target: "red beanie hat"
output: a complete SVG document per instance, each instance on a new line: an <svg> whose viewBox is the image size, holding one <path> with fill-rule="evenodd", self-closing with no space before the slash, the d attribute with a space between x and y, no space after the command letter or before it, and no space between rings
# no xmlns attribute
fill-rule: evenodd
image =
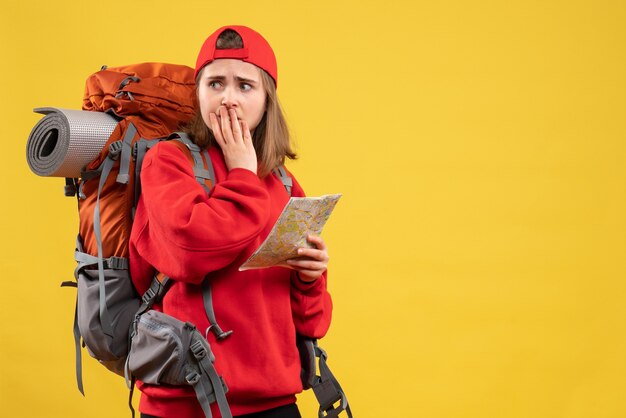
<svg viewBox="0 0 626 418"><path fill-rule="evenodd" d="M208 37L201 48L197 58L194 77L196 77L203 67L217 59L221 59L225 58L238 59L255 65L266 71L274 80L277 86L277 65L274 53L268 42L257 32L245 26L224 26L216 31ZM219 36L227 29L235 31L242 38L243 44L243 48L231 49L216 49L216 43Z"/></svg>

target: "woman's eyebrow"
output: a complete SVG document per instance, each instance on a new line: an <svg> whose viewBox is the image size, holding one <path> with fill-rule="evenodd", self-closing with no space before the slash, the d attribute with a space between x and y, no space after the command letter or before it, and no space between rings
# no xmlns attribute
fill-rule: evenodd
<svg viewBox="0 0 626 418"><path fill-rule="evenodd" d="M252 84L256 84L257 82L256 80L252 79L244 78L246 77L235 76L235 80L239 82L243 82Z"/></svg>
<svg viewBox="0 0 626 418"><path fill-rule="evenodd" d="M248 78L239 76L234 77L237 82L242 82L252 84L258 84L258 80ZM221 81L225 81L227 77L224 75L214 74L216 75L207 75L206 79Z"/></svg>

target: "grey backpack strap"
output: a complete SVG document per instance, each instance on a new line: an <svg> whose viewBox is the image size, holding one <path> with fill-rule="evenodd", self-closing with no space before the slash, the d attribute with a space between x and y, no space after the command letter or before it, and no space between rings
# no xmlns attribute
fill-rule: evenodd
<svg viewBox="0 0 626 418"><path fill-rule="evenodd" d="M210 387L206 387L208 382L210 385L210 379L207 383L207 377L206 374L201 374L194 372L187 376L187 381L193 388L196 394L196 397L201 406L206 418L212 418L212 414L210 405L211 401L207 396L207 393L211 393Z"/></svg>
<svg viewBox="0 0 626 418"><path fill-rule="evenodd" d="M213 364L215 360L206 340L200 333L195 330L190 348L201 369L201 373L191 372L186 377L187 382L193 386L206 418L212 418L210 403L216 400L222 418L233 418L225 394L225 384L216 371ZM215 183L215 175L211 159L208 150L201 150L199 146L192 142L188 135L182 132L178 132L171 135L168 139L179 141L187 147L192 155L194 175L197 181L209 195L210 189ZM209 282L206 278L202 284L203 301L208 320L210 325L206 332L212 331L218 340L227 338L233 331L223 331L217 322L213 308L211 287ZM213 393L215 398L206 395Z"/></svg>
<svg viewBox="0 0 626 418"><path fill-rule="evenodd" d="M99 282L99 294L100 318L103 332L113 339L114 333L112 326L113 321L109 314L106 302L105 279L104 270L105 268L103 254L103 249L100 216L100 196L105 183L116 161L120 157L120 153L123 155L127 142L130 154L130 142L134 137L137 131L132 122L128 127L123 141L118 141L114 142L109 145L109 153L103 163L99 181L96 204L94 210L94 230L97 246L98 255L97 259ZM128 172L128 166L125 171Z"/></svg>
<svg viewBox="0 0 626 418"><path fill-rule="evenodd" d="M150 286L142 296L142 302L135 316L136 318L147 311L149 309L151 309L154 304L162 299L164 295L167 290L168 286L171 282L169 277L161 273L154 274L154 276Z"/></svg>
<svg viewBox="0 0 626 418"><path fill-rule="evenodd" d="M226 338L234 332L231 330L224 332L218 324L215 315L213 307L211 286L209 280L205 279L202 284L202 289L204 305L208 320L210 325L206 332L208 334L209 330L215 335L218 340L221 340Z"/></svg>
<svg viewBox="0 0 626 418"><path fill-rule="evenodd" d="M84 389L82 377L82 364L81 341L81 336L78 321L78 290L76 296L74 321L73 326L73 330L75 349L75 368L76 380L79 391L84 397ZM61 283L61 287L78 287L78 282L77 284L79 267L76 267L75 274L76 281L65 281ZM76 242L76 252L83 252L82 243L79 235Z"/></svg>
<svg viewBox="0 0 626 418"><path fill-rule="evenodd" d="M80 392L84 397L84 389L82 377L82 363L81 342L81 337L80 330L78 324L78 304L76 303L74 319L73 330L74 339L75 347L75 369L77 385Z"/></svg>
<svg viewBox="0 0 626 418"><path fill-rule="evenodd" d="M281 165L274 170L274 174L280 179L284 186L289 196L293 195L292 194L293 181L291 177L287 174L285 167Z"/></svg>
<svg viewBox="0 0 626 418"><path fill-rule="evenodd" d="M75 312L73 326L73 330L75 350L75 371L77 386L79 391L84 397L84 389L82 377L82 364L81 341L81 337L80 330L78 324L78 292L75 307ZM61 283L61 287L77 287L77 282L71 281L65 281Z"/></svg>
<svg viewBox="0 0 626 418"><path fill-rule="evenodd" d="M136 128L131 122L128 126L123 140L114 142L109 145L109 153L103 163L98 188L96 204L94 210L94 232L97 244L98 256L97 260L99 281L99 294L100 318L103 332L113 339L114 333L112 325L113 321L109 314L106 302L104 266L102 238L100 216L100 196L105 183L116 161L121 157L119 174L116 181L122 183L128 183L130 160L132 152L131 147L131 143L137 132Z"/></svg>
<svg viewBox="0 0 626 418"><path fill-rule="evenodd" d="M129 123L124 137L122 143L120 166L119 172L117 176L116 181L119 183L127 184L129 181L130 160L132 155L132 141L136 135L137 131L136 127L131 123Z"/></svg>
<svg viewBox="0 0 626 418"><path fill-rule="evenodd" d="M208 194L210 190L206 183L209 181L211 185L215 185L215 174L208 150L201 150L199 146L192 142L186 133L182 132L176 132L168 137L168 139L179 141L185 145L190 151L194 162L193 167L194 175L199 184L203 187ZM205 167L202 155L204 155L206 161L207 167Z"/></svg>
<svg viewBox="0 0 626 418"><path fill-rule="evenodd" d="M94 231L97 244L98 255L97 260L99 280L99 292L100 318L103 331L106 335L113 337L112 320L109 315L106 303L103 250L100 217L100 196L105 183L115 162L119 157L122 147L122 141L117 141L110 144L109 148L109 152L103 164L98 187L96 204L94 210ZM135 127L131 124L127 130Z"/></svg>
<svg viewBox="0 0 626 418"><path fill-rule="evenodd" d="M168 139L176 140L184 144L190 151L194 162L193 169L197 182L202 185L207 194L211 192L207 184L215 185L215 175L211 159L207 149L202 150L183 132L178 132L171 135ZM211 287L209 281L205 279L202 284L202 290L205 309L210 325L206 332L211 331L219 341L225 338L232 334L231 330L224 332L217 322L213 308ZM204 161L202 156L204 154Z"/></svg>
<svg viewBox="0 0 626 418"><path fill-rule="evenodd" d="M136 209L139 199L141 192L141 178L140 176L142 168L143 161L146 154L149 149L159 142L159 140L149 140L142 138L135 143L133 150L133 155L135 159L135 174L134 197L133 206L131 212L132 219L134 219Z"/></svg>
<svg viewBox="0 0 626 418"><path fill-rule="evenodd" d="M206 395L213 393L222 418L232 418L232 414L227 402L224 388L226 384L218 374L213 364L215 359L205 339L196 331L194 331L190 348L201 369L201 374L193 371L186 376L187 382L193 386L206 418L212 418L210 403L214 400ZM211 391L210 387L214 388Z"/></svg>

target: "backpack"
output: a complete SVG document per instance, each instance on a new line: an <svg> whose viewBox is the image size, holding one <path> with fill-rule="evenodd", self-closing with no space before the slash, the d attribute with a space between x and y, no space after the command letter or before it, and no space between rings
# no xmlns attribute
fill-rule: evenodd
<svg viewBox="0 0 626 418"><path fill-rule="evenodd" d="M77 386L84 396L81 368L81 341L91 355L110 370L125 377L130 389L129 405L134 416L131 402L135 378L153 384L192 385L206 416L211 418L210 403L216 402L223 417L232 417L225 397L228 387L213 366L214 358L208 343L193 325L150 309L167 291L169 278L162 274L156 274L150 287L144 295L138 295L129 276L128 245L135 209L141 192L139 179L143 158L149 149L161 140L171 140L184 152L192 165L197 181L209 192L215 179L209 154L197 146L182 132L169 135L192 117L195 107L195 83L192 69L185 66L156 63L145 63L115 68L104 68L87 78L82 110L108 113L119 122L99 154L81 173L80 178L66 179L66 195L77 195L80 222L75 254L76 262L75 281L62 284L78 287L74 326ZM319 416L337 416L343 409L352 417L347 400L340 386L326 365L326 353L318 347L315 340L298 336L297 340L301 358L303 387L312 388L320 404ZM224 332L218 325L213 311L210 285L206 279L202 287L205 308L211 327L217 338L226 338L231 331ZM291 179L281 166L275 173L291 195ZM320 375L316 375L316 362L319 362Z"/></svg>

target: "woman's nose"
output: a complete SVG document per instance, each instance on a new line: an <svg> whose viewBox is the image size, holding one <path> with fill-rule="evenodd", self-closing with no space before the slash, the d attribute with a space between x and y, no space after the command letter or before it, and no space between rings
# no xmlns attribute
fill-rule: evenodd
<svg viewBox="0 0 626 418"><path fill-rule="evenodd" d="M228 88L224 90L222 98L221 104L229 108L233 107L237 107L237 102L235 93L230 89Z"/></svg>

